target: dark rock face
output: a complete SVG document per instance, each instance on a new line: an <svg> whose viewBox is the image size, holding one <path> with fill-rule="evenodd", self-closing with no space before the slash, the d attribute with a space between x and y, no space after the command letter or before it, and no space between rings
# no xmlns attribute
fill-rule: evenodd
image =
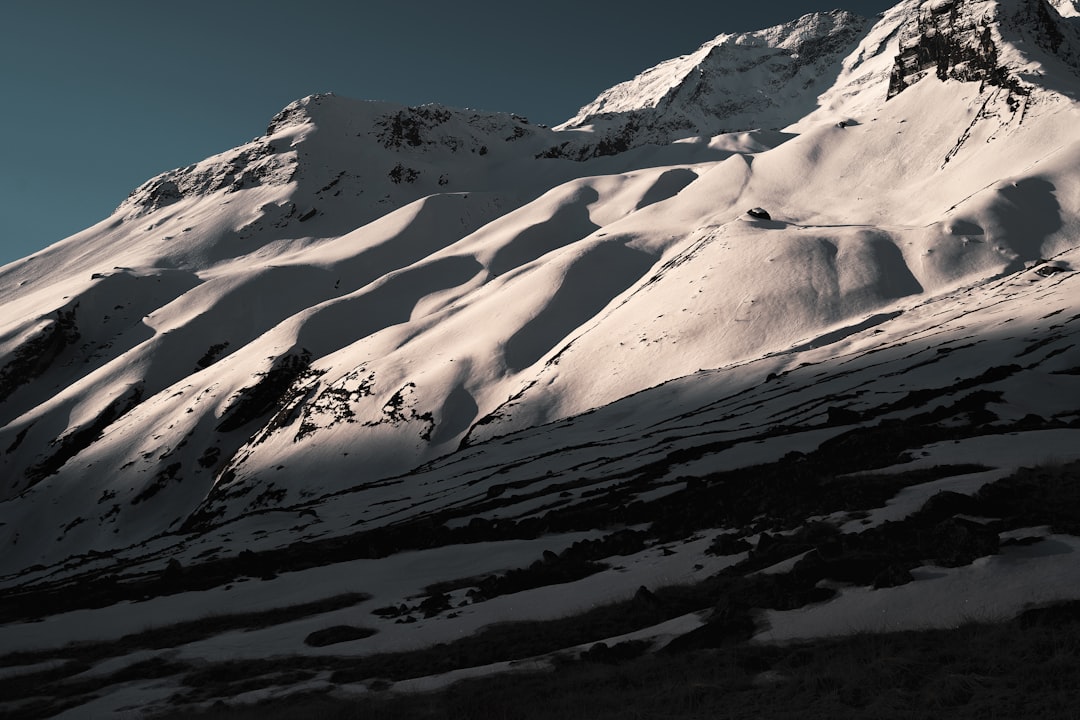
<svg viewBox="0 0 1080 720"><path fill-rule="evenodd" d="M928 540L930 546L937 548L936 563L944 567L958 567L970 564L976 558L998 553L999 547L998 533L977 523L956 517L940 522L931 530Z"/></svg>
<svg viewBox="0 0 1080 720"><path fill-rule="evenodd" d="M1077 23L1063 20L1059 13L1052 8L1048 0L1026 0L1016 11L1011 19L1014 24L1026 30L1025 34L1038 46L1052 53L1074 68L1080 69L1080 39L1076 31Z"/></svg>
<svg viewBox="0 0 1080 720"><path fill-rule="evenodd" d="M0 370L0 401L4 400L20 386L39 376L49 368L65 348L75 343L81 338L75 316L77 305L70 310L57 310L55 319L51 319L47 325L15 350L10 360Z"/></svg>
<svg viewBox="0 0 1080 720"><path fill-rule="evenodd" d="M279 358L271 369L261 375L260 380L254 385L241 391L236 399L224 413L216 429L220 432L230 432L270 413L281 404L281 400L288 392L293 383L308 371L311 360L311 354L305 350L298 354L289 354Z"/></svg>
<svg viewBox="0 0 1080 720"><path fill-rule="evenodd" d="M298 169L297 158L286 149L278 149L268 138L258 138L242 148L223 156L220 162L205 162L170 171L151 179L133 191L120 207L130 207L138 217L188 198L206 195L219 191L234 192L254 187L283 185L293 181Z"/></svg>
<svg viewBox="0 0 1080 720"><path fill-rule="evenodd" d="M976 81L1004 87L1011 82L1020 90L1019 84L999 62L999 54L989 24L976 20L964 0L956 0L927 9L921 9L907 39L901 39L901 51L896 58L887 97L892 98L933 71L942 80Z"/></svg>
<svg viewBox="0 0 1080 720"><path fill-rule="evenodd" d="M1015 96L1027 96L1031 91L1002 63L992 27L1024 43L1030 43L1051 53L1074 67L1080 67L1080 49L1075 41L1077 37L1045 0L1022 0L1010 13L999 7L996 17L977 16L968 0L953 0L932 6L928 3L918 9L916 17L901 40L899 53L896 58L887 95L890 99L932 72L941 80L951 79L966 82L975 82L1007 89Z"/></svg>
<svg viewBox="0 0 1080 720"><path fill-rule="evenodd" d="M505 142L514 142L533 135L536 131L525 118L514 114L504 116L496 122L496 116L454 109L437 105L423 105L402 108L386 114L376 120L370 133L381 147L391 150L422 150L427 148L442 147L454 153L467 152L485 155L489 152L484 142L497 133L501 135L510 132L502 138ZM468 131L462 136L449 129L455 120L462 121L477 134Z"/></svg>
<svg viewBox="0 0 1080 720"><path fill-rule="evenodd" d="M724 533L717 536L707 550L707 552L714 555L723 556L733 555L744 552L749 552L753 547L749 542L733 533Z"/></svg>
<svg viewBox="0 0 1080 720"><path fill-rule="evenodd" d="M435 108L425 108L419 107L400 111L390 116L385 119L385 126L380 129L378 137L382 145L387 148L400 148L404 145L415 147L425 144L424 131L448 121L451 116L449 112Z"/></svg>
<svg viewBox="0 0 1080 720"><path fill-rule="evenodd" d="M901 564L892 564L875 576L872 587L875 589L880 589L900 586L913 581L914 579L910 571Z"/></svg>
<svg viewBox="0 0 1080 720"><path fill-rule="evenodd" d="M196 362L196 371L204 369L212 365L220 359L224 350L228 349L229 341L224 342L211 345L203 356Z"/></svg>
<svg viewBox="0 0 1080 720"><path fill-rule="evenodd" d="M54 440L52 444L56 449L52 454L27 470L25 475L32 485L57 472L66 462L96 441L110 424L139 404L143 396L143 387L139 383L128 388L126 392L114 399L93 421Z"/></svg>

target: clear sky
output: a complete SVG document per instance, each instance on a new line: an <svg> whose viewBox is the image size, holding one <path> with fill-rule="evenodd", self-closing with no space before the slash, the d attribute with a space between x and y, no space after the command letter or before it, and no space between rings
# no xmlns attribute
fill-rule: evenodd
<svg viewBox="0 0 1080 720"><path fill-rule="evenodd" d="M893 0L776 0L750 3L622 0L586 3L575 0L516 3L491 0L372 2L353 0L191 0L156 3L139 0L5 0L0 6L0 129L5 145L0 161L0 265L12 261L106 218L131 190L150 177L246 142L264 131L268 120L290 101L317 92L414 104L429 102L522 114L537 122L556 125L604 90L663 60L690 52L720 33L768 27L812 11L845 8L869 17L893 5Z"/></svg>

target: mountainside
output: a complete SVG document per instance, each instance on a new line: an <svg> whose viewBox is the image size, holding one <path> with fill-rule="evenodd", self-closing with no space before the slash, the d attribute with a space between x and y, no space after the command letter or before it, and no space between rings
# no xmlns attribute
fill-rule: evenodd
<svg viewBox="0 0 1080 720"><path fill-rule="evenodd" d="M1080 7L1076 0L1051 0L1050 4L1055 8L1062 17L1071 18L1080 17Z"/></svg>
<svg viewBox="0 0 1080 720"><path fill-rule="evenodd" d="M1029 606L1077 598L1074 462L1080 460L1080 15L1073 0L905 0L872 22L842 11L816 14L752 34L724 35L602 94L559 128L548 129L514 116L428 105L410 108L325 95L302 98L272 118L264 137L140 185L104 222L0 270L0 708L38 717L85 712L98 688L75 692L76 672L106 678L101 711L166 704L199 708L221 698L256 701L271 690L240 697L244 683L291 692L303 687L367 688L373 678L435 688L474 666L496 672L533 657L540 667L601 640L705 648L736 637L763 642L872 629L949 626L970 613L1005 620ZM630 596L649 609L515 655L462 654L460 664L420 663L394 672L355 661L390 652L391 666L423 646L463 641L491 623L571 617L586 607L620 607ZM3 689L3 677L48 672L35 698ZM255 659L287 655L304 680L274 679ZM1067 481L1017 475L1018 467L1053 463ZM150 624L175 626L182 641L138 640ZM355 633L332 642L311 639L318 630L351 627ZM205 695L193 674L226 678ZM220 663L250 661L234 682ZM121 675L149 658L172 665Z"/></svg>
<svg viewBox="0 0 1080 720"><path fill-rule="evenodd" d="M782 128L794 122L816 106L816 96L833 84L840 61L848 55L871 24L869 20L843 10L809 15L782 25L756 32L721 35L689 55L667 61L601 94L559 129L588 128L598 140L587 148L600 154L648 143L665 144L681 138L706 137L747 128Z"/></svg>

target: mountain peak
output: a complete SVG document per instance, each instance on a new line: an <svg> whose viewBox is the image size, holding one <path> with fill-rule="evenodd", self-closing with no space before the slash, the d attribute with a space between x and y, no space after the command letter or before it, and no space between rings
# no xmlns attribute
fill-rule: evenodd
<svg viewBox="0 0 1080 720"><path fill-rule="evenodd" d="M135 189L116 210L128 219L139 218L183 201L258 189L261 193L259 218L243 217L236 229L268 225L284 231L285 227L317 217L323 218L304 227L331 222L340 234L431 193L490 189L492 161L510 158L533 158L552 145L554 132L515 114L453 108L439 104L406 106L391 102L353 99L322 92L295 100L271 118L264 136L191 165L162 173Z"/></svg>
<svg viewBox="0 0 1080 720"><path fill-rule="evenodd" d="M725 132L761 127L776 128L787 126L814 108L817 95L829 85L842 59L853 49L871 21L845 10L811 14L764 30L718 36L693 53L660 64L602 93L558 129L592 128L600 137L620 136L623 145L660 144L686 137L715 135Z"/></svg>
<svg viewBox="0 0 1080 720"><path fill-rule="evenodd" d="M332 103L339 98L332 93L317 93L303 97L292 102L276 114L271 119L266 132L266 136L271 136L285 129L305 124L314 120L316 107L325 103Z"/></svg>
<svg viewBox="0 0 1080 720"><path fill-rule="evenodd" d="M1080 514L1064 515L1080 465L1013 474L1020 465L1080 461L1080 116L1075 0L903 0L873 22L837 10L756 32L724 35L607 92L559 131L511 114L311 95L285 106L254 141L148 181L111 217L0 272L0 675L0 715L193 714L210 705L315 692L320 688L412 690L511 665L521 654L560 669L649 643L666 653L718 644L741 654L744 641L788 641L822 633L955 625L972 612L992 620L1053 599L1080 599ZM520 649L549 618L560 618L529 653L493 654L480 629L503 622L500 647ZM715 611L717 583L747 602ZM718 133L759 125L785 131ZM904 86L887 101L891 77Z"/></svg>
<svg viewBox="0 0 1080 720"><path fill-rule="evenodd" d="M764 45L788 50L798 57L810 59L828 49L828 43L822 41L865 27L867 19L844 9L807 14L791 21L759 31L739 34L732 37L735 44L751 46L757 41Z"/></svg>

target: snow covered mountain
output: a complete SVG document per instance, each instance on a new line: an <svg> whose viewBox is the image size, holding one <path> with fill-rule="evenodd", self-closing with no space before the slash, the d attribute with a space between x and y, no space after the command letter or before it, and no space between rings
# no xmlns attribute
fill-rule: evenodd
<svg viewBox="0 0 1080 720"><path fill-rule="evenodd" d="M599 155L646 143L666 144L682 138L705 137L748 128L782 128L793 123L816 107L816 97L834 83L841 61L851 53L872 22L846 11L812 14L766 30L740 34L724 34L707 43L693 53L663 63L601 94L559 129L588 128L600 140L589 147Z"/></svg>
<svg viewBox="0 0 1080 720"><path fill-rule="evenodd" d="M103 222L0 271L0 583L11 600L0 604L2 646L47 654L70 640L102 643L156 624L362 593L365 599L235 639L207 635L177 651L186 663L244 654L327 654L296 641L327 622L383 610L375 634L330 648L344 657L398 651L469 635L493 620L549 618L668 581L697 582L752 557L705 551L718 531L751 547L769 533L797 533L812 515L848 535L912 515L939 489L973 496L1023 465L1080 456L1077 264L1080 254L1080 14L1072 0L905 0L873 22L842 11L812 15L760 32L724 36L611 89L555 130L512 115L310 96L289 105L253 142L145 182ZM721 508L720 493L739 469L795 477L828 465L834 474L870 471L907 480L872 507L832 505L747 515ZM903 595L897 626L951 620L933 615L933 598L1007 576L948 577L912 605L923 557L905 558L902 588L843 592L821 606L785 605L759 633L782 639L856 620ZM515 590L462 581L507 573L544 553L547 564L591 541L591 564L616 554L625 573L607 569ZM1006 618L1031 603L1072 597L1060 563L1040 560L1027 595L1005 593L987 615ZM709 624L705 605L653 633L667 639ZM412 599L450 581L454 605L417 611ZM1046 527L1038 534L1077 549L1075 538ZM1002 523L1003 534L1052 523ZM175 683L141 701L149 704L179 691ZM937 465L961 468L917 483ZM50 616L49 634L24 619ZM697 517L703 497L717 514Z"/></svg>

